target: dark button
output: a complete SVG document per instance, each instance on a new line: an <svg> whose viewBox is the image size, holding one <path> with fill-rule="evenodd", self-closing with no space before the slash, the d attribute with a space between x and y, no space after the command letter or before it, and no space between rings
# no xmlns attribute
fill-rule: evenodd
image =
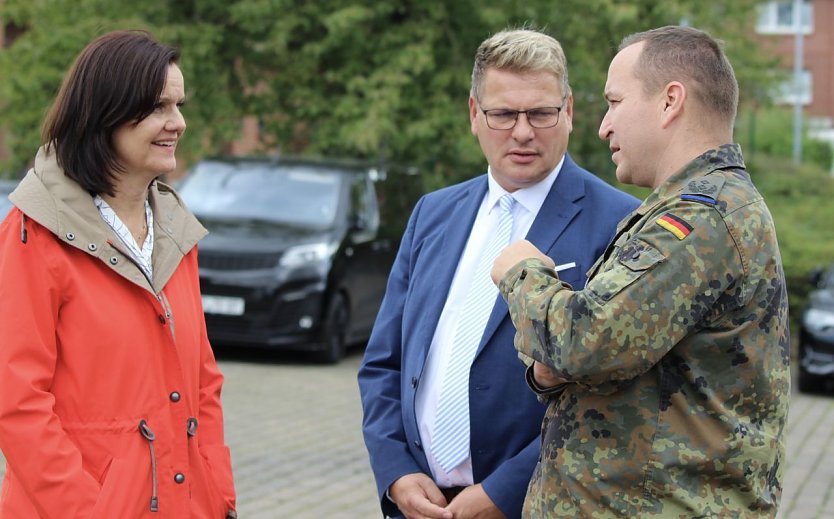
<svg viewBox="0 0 834 519"><path fill-rule="evenodd" d="M423 449L421 442L419 440L415 440L414 443L415 447L420 450L422 451Z"/></svg>
<svg viewBox="0 0 834 519"><path fill-rule="evenodd" d="M181 473L177 473L174 477L174 481L178 484L182 484L185 480L185 475Z"/></svg>
<svg viewBox="0 0 834 519"><path fill-rule="evenodd" d="M411 379L411 384L412 388L416 388L417 386L418 380L416 376L413 376Z"/></svg>
<svg viewBox="0 0 834 519"><path fill-rule="evenodd" d="M181 398L181 396L178 392L174 391L175 392L170 393L169 397L172 402L179 402Z"/></svg>
<svg viewBox="0 0 834 519"><path fill-rule="evenodd" d="M162 315L158 315L158 320L159 318L160 323L164 325L166 322L166 320L164 316Z"/></svg>

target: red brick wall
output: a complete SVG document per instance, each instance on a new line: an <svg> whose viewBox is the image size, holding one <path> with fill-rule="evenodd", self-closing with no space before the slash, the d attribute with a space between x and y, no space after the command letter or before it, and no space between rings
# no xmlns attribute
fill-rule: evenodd
<svg viewBox="0 0 834 519"><path fill-rule="evenodd" d="M811 104L807 107L807 113L813 116L834 118L834 0L813 0L813 32L804 37L803 45L804 49L804 68L811 71L813 87ZM783 65L787 71L791 71L794 63L794 53L795 37L791 35L758 35L764 49L781 57Z"/></svg>

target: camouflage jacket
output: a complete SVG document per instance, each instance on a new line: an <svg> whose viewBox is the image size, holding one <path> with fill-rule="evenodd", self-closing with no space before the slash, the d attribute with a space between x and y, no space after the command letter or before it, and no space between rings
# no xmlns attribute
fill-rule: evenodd
<svg viewBox="0 0 834 519"><path fill-rule="evenodd" d="M589 272L589 281L582 291L574 291L538 260L526 260L513 267L499 284L517 329L515 345L519 352L547 365L570 383L542 395L550 402L543 422L541 455L524 503L525 518L583 517L775 517L781 493L786 421L790 394L788 308L785 280L771 214L744 168L739 146L725 145L702 154L653 191L638 209L620 223L615 239Z"/></svg>

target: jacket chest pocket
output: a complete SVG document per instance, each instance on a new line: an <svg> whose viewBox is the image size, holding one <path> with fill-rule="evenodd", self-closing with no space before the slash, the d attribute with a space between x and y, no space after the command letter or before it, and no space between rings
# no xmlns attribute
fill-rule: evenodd
<svg viewBox="0 0 834 519"><path fill-rule="evenodd" d="M628 241L623 245L614 249L609 258L601 267L601 269L589 283L588 288L599 301L605 302L609 301L648 272L656 265L666 260L665 256L658 250L642 240L636 238Z"/></svg>

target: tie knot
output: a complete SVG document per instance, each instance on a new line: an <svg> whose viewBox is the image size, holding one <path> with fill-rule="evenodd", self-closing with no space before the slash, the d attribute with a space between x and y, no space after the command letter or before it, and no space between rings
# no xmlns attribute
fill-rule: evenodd
<svg viewBox="0 0 834 519"><path fill-rule="evenodd" d="M511 213L514 205L516 201L511 194L505 194L500 197L498 202L502 210Z"/></svg>

